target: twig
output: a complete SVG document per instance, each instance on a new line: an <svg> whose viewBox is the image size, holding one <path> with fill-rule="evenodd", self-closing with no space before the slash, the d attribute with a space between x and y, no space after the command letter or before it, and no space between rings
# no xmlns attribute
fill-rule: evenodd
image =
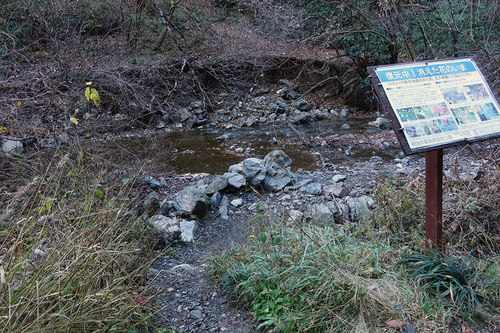
<svg viewBox="0 0 500 333"><path fill-rule="evenodd" d="M19 138L8 136L4 136L0 135L0 139L15 141L20 141L32 139L34 139L37 137L25 137Z"/></svg>

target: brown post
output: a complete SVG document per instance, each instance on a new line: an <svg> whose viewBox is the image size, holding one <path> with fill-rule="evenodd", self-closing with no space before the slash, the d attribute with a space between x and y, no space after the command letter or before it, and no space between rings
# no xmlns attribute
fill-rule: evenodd
<svg viewBox="0 0 500 333"><path fill-rule="evenodd" d="M430 242L428 242L427 247L431 244L439 249L442 249L442 217L443 179L443 148L438 149L426 152L426 224L425 229L426 235Z"/></svg>

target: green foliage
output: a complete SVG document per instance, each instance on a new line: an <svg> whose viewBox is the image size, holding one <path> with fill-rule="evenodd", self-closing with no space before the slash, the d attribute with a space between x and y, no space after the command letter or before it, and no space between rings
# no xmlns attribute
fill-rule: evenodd
<svg viewBox="0 0 500 333"><path fill-rule="evenodd" d="M88 2L88 13L85 13L83 23L81 23L82 27L82 32L87 35L103 35L115 32L119 30L122 22L114 3L109 3L104 1L94 2Z"/></svg>
<svg viewBox="0 0 500 333"><path fill-rule="evenodd" d="M278 223L267 227L266 231L254 235L244 247L230 250L223 255L210 260L209 267L212 277L241 302L250 305L260 328L275 329L280 332L299 332L348 331L361 320L374 327L389 319L398 318L399 314L393 309L393 302L403 294L411 294L415 297L416 290L405 287L406 281L398 281L387 269L391 263L391 254L393 249L382 243L362 242L351 236L344 233L342 228L319 227L311 225L296 229L285 228ZM415 310L412 315L416 321L419 311Z"/></svg>
<svg viewBox="0 0 500 333"><path fill-rule="evenodd" d="M226 11L238 10L242 8L243 6L243 2L239 0L216 0L215 2L217 6L218 6Z"/></svg>
<svg viewBox="0 0 500 333"><path fill-rule="evenodd" d="M427 253L416 253L403 255L402 260L397 264L406 266L411 272L411 276L427 291L439 296L441 300L453 307L457 308L458 312L467 318L471 318L474 314L487 315L486 310L496 312L495 307L489 302L488 293L498 278L498 275L492 279L486 278L485 273L478 271L470 261L470 254L465 258L457 258L435 250L427 250Z"/></svg>
<svg viewBox="0 0 500 333"><path fill-rule="evenodd" d="M309 15L305 28L306 35L315 37L323 46L335 49L338 53L351 59L362 77L367 76L366 67L406 60L410 61L464 56L475 56L485 64L489 64L489 69L496 73L500 68L500 25L495 23L499 17L497 1L491 0L476 2L468 2L456 0L422 1L411 3L390 1L386 2L375 2L367 0L349 0L336 2L296 0L292 2L296 7L305 9Z"/></svg>
<svg viewBox="0 0 500 333"><path fill-rule="evenodd" d="M279 221L257 229L243 246L227 250L223 255L209 259L207 267L212 278L241 303L251 306L258 328L280 332L347 332L360 325L375 329L390 319L399 319L418 327L423 331L433 331L458 315L467 321L474 321L478 314L483 321L498 320L499 293L500 289L498 257L482 259L473 258L471 254L464 259L456 258L432 251L427 254L407 254L410 244L418 248L424 238L420 235L411 235L408 230L415 227L413 220L406 216L414 214L415 194L400 186L390 182L381 185L381 190L387 200L386 206L403 203L398 209L389 213L389 218L376 227L365 219L354 227L349 225L332 227L301 223L289 228ZM394 306L396 302L403 304L404 312L395 311ZM399 229L401 224L409 234L402 238ZM410 242L405 242L410 236L415 238ZM416 286L410 281L417 281ZM404 203L412 201L413 205Z"/></svg>

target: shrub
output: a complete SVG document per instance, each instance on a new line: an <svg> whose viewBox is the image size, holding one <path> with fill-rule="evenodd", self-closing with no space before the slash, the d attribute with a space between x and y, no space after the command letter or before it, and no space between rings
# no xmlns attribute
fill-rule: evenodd
<svg viewBox="0 0 500 333"><path fill-rule="evenodd" d="M472 177L461 175L459 161L452 169L453 173L444 182L445 195L443 199L443 232L447 239L448 246L456 252L465 252L473 251L476 256L487 256L498 254L500 248L500 169L487 163L478 167L476 175ZM471 151L478 160L484 160L496 161L500 155L500 150L491 150L489 157L479 144L464 149Z"/></svg>
<svg viewBox="0 0 500 333"><path fill-rule="evenodd" d="M410 183L393 179L384 179L378 183L372 192L372 194L376 202L376 207L367 217L353 232L359 235L370 238L374 235L384 235L386 240L395 243L411 245L418 247L420 242L424 239L424 226L425 198L423 192Z"/></svg>
<svg viewBox="0 0 500 333"><path fill-rule="evenodd" d="M378 326L388 320L401 318L402 313L394 309L394 303L404 298L412 318L405 318L411 322L420 322L422 313L417 304L408 300L416 298L416 290L406 286L406 280L399 278L387 269L392 265L393 249L384 243L366 242L360 241L353 236L344 233L342 228L322 227L311 225L303 226L298 229L284 227L278 223L267 227L267 231L254 235L242 248L232 249L220 257L213 258L208 262L212 276L242 303L250 305L260 328L274 328L281 332L322 332L326 331L345 332L359 325Z"/></svg>

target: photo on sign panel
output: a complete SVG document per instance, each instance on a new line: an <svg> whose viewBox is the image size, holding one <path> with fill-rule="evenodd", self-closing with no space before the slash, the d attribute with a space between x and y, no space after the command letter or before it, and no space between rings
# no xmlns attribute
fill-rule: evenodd
<svg viewBox="0 0 500 333"><path fill-rule="evenodd" d="M474 113L470 111L469 107L459 107L457 108L453 108L451 109L452 113L456 120L458 124L466 124L476 122L478 121L478 119Z"/></svg>
<svg viewBox="0 0 500 333"><path fill-rule="evenodd" d="M488 104L479 105L481 110L477 112L479 116L482 121L487 121L491 120L500 116L498 112L498 111L493 104L494 103L486 103Z"/></svg>
<svg viewBox="0 0 500 333"><path fill-rule="evenodd" d="M444 104L446 103L439 103L437 104L431 105L430 107L434 113L435 116L438 117L447 116L445 115L450 115L450 111L446 105Z"/></svg>
<svg viewBox="0 0 500 333"><path fill-rule="evenodd" d="M425 105L426 106L419 106L413 107L413 110L415 115L417 119L427 119L435 117L430 107Z"/></svg>
<svg viewBox="0 0 500 333"><path fill-rule="evenodd" d="M397 110L397 112L401 121L404 122L417 120L417 118L413 110L414 109L410 107L408 108L402 108Z"/></svg>
<svg viewBox="0 0 500 333"><path fill-rule="evenodd" d="M440 127L443 132L447 132L454 131L458 129L458 127L453 117L449 117L447 118L437 119L438 122Z"/></svg>
<svg viewBox="0 0 500 333"><path fill-rule="evenodd" d="M483 84L472 84L474 85L469 85L463 86L468 88L469 90L467 93L472 101L487 99L489 98L488 92L487 91Z"/></svg>
<svg viewBox="0 0 500 333"><path fill-rule="evenodd" d="M467 99L465 95L461 90L463 90L458 87L454 87L450 88L447 88L444 92L443 90L443 95L445 99L447 104L452 105L462 103L467 101Z"/></svg>

